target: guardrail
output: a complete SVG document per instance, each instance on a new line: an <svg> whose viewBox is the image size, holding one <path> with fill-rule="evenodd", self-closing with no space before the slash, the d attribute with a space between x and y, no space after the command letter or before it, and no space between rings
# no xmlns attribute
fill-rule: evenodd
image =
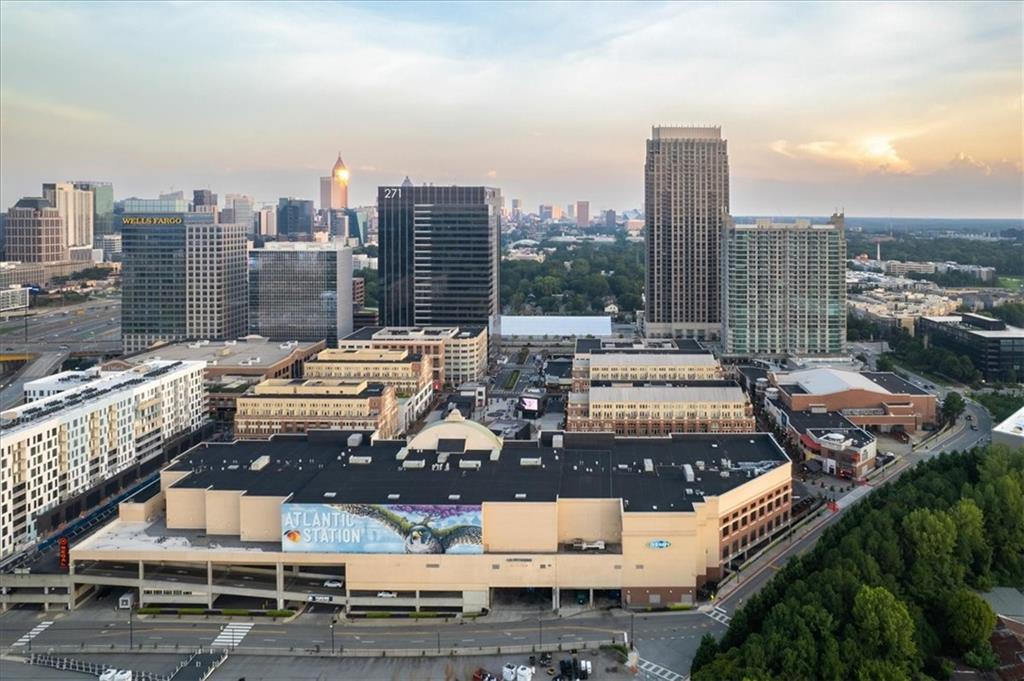
<svg viewBox="0 0 1024 681"><path fill-rule="evenodd" d="M332 658L344 657L359 658L477 656L513 654L528 654L546 652L567 652L573 650L594 650L605 646L625 644L625 635L617 635L610 638L582 641L490 646L466 646L384 649L339 647L334 651L319 645L311 647L269 647L243 646L224 648L226 653L238 655L267 656L302 656ZM121 645L67 644L48 646L45 656L52 657L55 653L68 654L76 653L85 654L117 653L148 654L186 653L195 650L193 646L161 644L126 646Z"/></svg>

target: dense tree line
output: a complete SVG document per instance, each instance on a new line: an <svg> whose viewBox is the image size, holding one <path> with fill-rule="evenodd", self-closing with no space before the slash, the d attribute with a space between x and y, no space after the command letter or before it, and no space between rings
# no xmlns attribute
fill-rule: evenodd
<svg viewBox="0 0 1024 681"><path fill-rule="evenodd" d="M1011 326L1024 327L1024 303L1007 303L995 307L989 311L992 316L1001 319Z"/></svg>
<svg viewBox="0 0 1024 681"><path fill-rule="evenodd" d="M561 245L541 263L530 261L501 261L501 305L506 314L538 313L547 314L602 314L608 300L614 300L622 313L630 313L643 307L642 294L644 279L644 260L643 245L619 239L614 245L585 243L573 249Z"/></svg>
<svg viewBox="0 0 1024 681"><path fill-rule="evenodd" d="M908 273L907 278L918 280L930 281L942 287L951 288L975 288L994 287L998 286L998 280L984 281L966 272L960 271L949 271L947 272L937 272L928 274L920 273Z"/></svg>
<svg viewBox="0 0 1024 681"><path fill-rule="evenodd" d="M901 330L892 336L889 341L893 356L911 369L942 375L954 380L970 384L980 381L981 374L967 355L958 356L946 348L927 347L918 339ZM878 360L877 366L880 371L890 371L896 368L891 359L883 354Z"/></svg>
<svg viewBox="0 0 1024 681"><path fill-rule="evenodd" d="M998 275L1024 275L1024 240L979 241L946 237L932 238L910 235L897 235L894 241L881 242L882 257L887 260L944 262L949 261L965 264L995 267ZM862 253L874 255L876 251L875 243L871 240L879 235L868 233L847 233L847 240L849 257Z"/></svg>
<svg viewBox="0 0 1024 681"><path fill-rule="evenodd" d="M789 679L795 681L855 679L897 681L919 678L946 678L951 668L948 658L960 658L972 666L989 667L996 661L987 640L996 619L988 605L976 592L1000 584L1016 586L1024 585L1024 450L993 446L986 449L941 456L906 473L897 481L871 494L824 534L811 553L795 557L737 613L720 644L708 635L702 642L691 669L694 681Z"/></svg>
<svg viewBox="0 0 1024 681"><path fill-rule="evenodd" d="M970 396L985 407L992 416L995 422L1000 422L1004 420L1024 406L1024 393L1005 392L997 392L988 393L975 393Z"/></svg>

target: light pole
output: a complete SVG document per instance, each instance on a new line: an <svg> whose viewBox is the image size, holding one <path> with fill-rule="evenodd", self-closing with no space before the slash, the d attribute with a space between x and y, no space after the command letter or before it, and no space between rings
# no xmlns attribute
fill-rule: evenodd
<svg viewBox="0 0 1024 681"><path fill-rule="evenodd" d="M129 646L131 650L133 647L133 614L134 608L130 606L129 611Z"/></svg>
<svg viewBox="0 0 1024 681"><path fill-rule="evenodd" d="M332 651L331 649L332 655L335 653L335 623L332 619L330 626L331 637Z"/></svg>
<svg viewBox="0 0 1024 681"><path fill-rule="evenodd" d="M538 637L538 645L541 646L543 645L542 630L543 621L542 619L538 619L538 624L539 630Z"/></svg>
<svg viewBox="0 0 1024 681"><path fill-rule="evenodd" d="M631 612L630 635L630 644L631 648L636 648L635 633L635 612Z"/></svg>
<svg viewBox="0 0 1024 681"><path fill-rule="evenodd" d="M440 631L438 629L437 634L437 651L439 654L441 650Z"/></svg>

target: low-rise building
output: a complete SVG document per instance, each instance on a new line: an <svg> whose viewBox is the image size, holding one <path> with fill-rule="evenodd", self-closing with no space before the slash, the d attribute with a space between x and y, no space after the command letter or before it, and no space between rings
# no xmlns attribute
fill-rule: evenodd
<svg viewBox="0 0 1024 681"><path fill-rule="evenodd" d="M200 362L150 361L126 371L101 372L92 380L0 413L0 536L0 560L38 539L35 521L39 515L128 469L163 453L168 442L201 428L205 420L205 397L202 378L203 366Z"/></svg>
<svg viewBox="0 0 1024 681"><path fill-rule="evenodd" d="M27 312L30 302L30 288L21 286L15 285L8 287L0 288L0 314L5 316L15 312Z"/></svg>
<svg viewBox="0 0 1024 681"><path fill-rule="evenodd" d="M459 385L468 381L482 381L487 377L488 354L488 333L486 327L369 327L359 329L338 342L339 349L375 348L380 349L402 349L431 359L436 389L444 385Z"/></svg>
<svg viewBox="0 0 1024 681"><path fill-rule="evenodd" d="M922 316L946 315L956 310L961 303L960 297L943 295L921 291L893 291L878 288L850 295L847 299L848 310L854 316L888 329L901 328L909 334L914 335L917 320Z"/></svg>
<svg viewBox="0 0 1024 681"><path fill-rule="evenodd" d="M183 590L182 582L169 580L161 566L169 562L207 577L184 587L192 601L209 608L220 595L243 593L225 575L239 564L254 568L243 595L266 599L280 607L316 598L348 611L483 611L504 594L527 588L550 597L552 608L559 608L562 591L580 590L636 609L692 602L705 582L719 580L732 564L788 530L791 508L791 465L770 434L687 435L641 440L603 435L554 434L541 441L511 442L453 414L450 420L430 425L410 441L375 441L344 431L254 442L210 443L194 448L161 473L161 493L143 503L122 504L121 518L71 548L71 580L102 582L109 563L136 563L117 583L136 590L140 604L168 602L162 588ZM327 573L343 585L320 588Z"/></svg>
<svg viewBox="0 0 1024 681"><path fill-rule="evenodd" d="M1002 422L994 427L992 431L992 440L993 444L1001 444L1006 445L1012 448L1024 448L1024 407L1023 407Z"/></svg>
<svg viewBox="0 0 1024 681"><path fill-rule="evenodd" d="M717 380L723 378L722 367L713 355L692 339L652 339L634 340L579 338L576 342L572 365L572 390L576 392L588 390L592 381L660 382Z"/></svg>
<svg viewBox="0 0 1024 681"><path fill-rule="evenodd" d="M883 432L895 431L914 432L929 424L936 423L937 397L890 372L859 372L828 368L815 368L790 372L773 372L769 374L770 387L765 391L769 399L777 399L792 412L838 412L858 427L867 428Z"/></svg>
<svg viewBox="0 0 1024 681"><path fill-rule="evenodd" d="M1024 375L1024 329L1008 325L1004 321L978 314L923 317L917 322L917 332L926 346L944 348L958 355L966 355L987 381L1018 382Z"/></svg>
<svg viewBox="0 0 1024 681"><path fill-rule="evenodd" d="M292 341L278 342L256 335L250 335L237 340L184 342L168 344L119 360L129 364L158 360L200 361L205 363L205 379L210 413L219 420L230 421L234 416L236 398L253 385L270 378L302 378L304 364L326 348L324 341L306 342Z"/></svg>
<svg viewBox="0 0 1024 681"><path fill-rule="evenodd" d="M592 384L588 392L570 392L567 404L566 430L572 432L606 432L629 436L657 436L675 433L726 433L749 432L756 430L751 404L737 383L730 381L697 381L686 383L658 384Z"/></svg>
<svg viewBox="0 0 1024 681"><path fill-rule="evenodd" d="M320 352L313 361L305 362L304 377L308 379L324 378L378 382L395 387L400 417L399 431L406 432L429 408L434 392L433 371L430 357L413 353L405 349L383 349L362 348L358 349L326 349Z"/></svg>
<svg viewBox="0 0 1024 681"><path fill-rule="evenodd" d="M801 452L805 461L816 461L826 473L858 480L874 469L877 451L876 438L838 412L820 410L794 411L776 396L765 400L766 412L784 433L787 440Z"/></svg>
<svg viewBox="0 0 1024 681"><path fill-rule="evenodd" d="M329 429L357 430L374 432L376 437L388 439L398 435L400 426L395 387L366 381L321 378L317 379L267 379L238 397L235 419L235 432L239 438L267 438L278 433L303 433L310 430Z"/></svg>

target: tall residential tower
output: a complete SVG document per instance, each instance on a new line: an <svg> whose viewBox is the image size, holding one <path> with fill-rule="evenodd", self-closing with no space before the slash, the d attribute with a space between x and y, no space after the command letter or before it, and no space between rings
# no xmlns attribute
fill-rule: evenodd
<svg viewBox="0 0 1024 681"><path fill-rule="evenodd" d="M654 127L647 143L645 170L645 203L647 256L645 334L652 337L716 338L720 332L720 244L722 229L729 212L729 172L726 140L722 139L720 127Z"/></svg>

